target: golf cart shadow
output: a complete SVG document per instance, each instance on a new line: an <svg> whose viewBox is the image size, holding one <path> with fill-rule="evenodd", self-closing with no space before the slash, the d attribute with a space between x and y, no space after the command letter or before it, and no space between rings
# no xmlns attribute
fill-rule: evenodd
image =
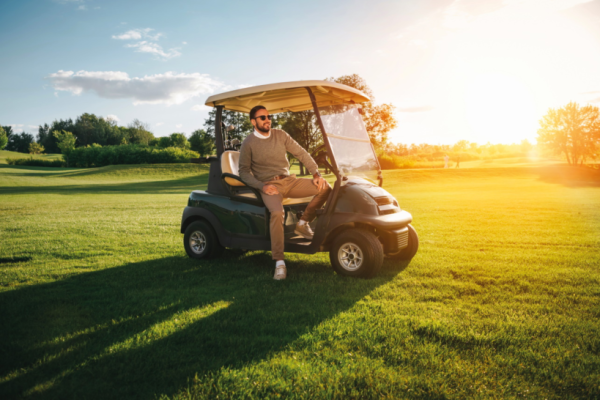
<svg viewBox="0 0 600 400"><path fill-rule="evenodd" d="M200 261L177 256L139 262L69 277L57 282L26 287L0 294L0 319L11 322L0 327L3 361L0 366L0 377L12 374L12 378L0 383L0 398L14 398L29 395L45 398L150 398L161 394L172 395L183 389L193 377L217 372L223 367L238 367L259 361L285 348L314 327L350 308L359 300L395 277L406 266L386 267L381 275L371 280L346 278L335 274L319 256L302 256L307 261L291 260L288 265L290 277L287 281L273 281L271 253L228 251L219 260Z"/></svg>

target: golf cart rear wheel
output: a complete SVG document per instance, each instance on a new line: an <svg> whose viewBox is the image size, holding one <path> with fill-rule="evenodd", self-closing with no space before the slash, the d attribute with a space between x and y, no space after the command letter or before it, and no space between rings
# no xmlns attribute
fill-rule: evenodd
<svg viewBox="0 0 600 400"><path fill-rule="evenodd" d="M197 221L190 224L187 228L184 235L184 247L189 257L197 259L204 259L214 257L221 255L224 249L219 242L216 234L210 225L204 221Z"/></svg>
<svg viewBox="0 0 600 400"><path fill-rule="evenodd" d="M334 240L330 252L330 261L335 271L339 274L347 276L369 278L374 276L381 268L383 261L383 246L375 235L368 231L361 229L351 229L343 232Z"/></svg>
<svg viewBox="0 0 600 400"><path fill-rule="evenodd" d="M419 245L419 241L417 233L413 226L409 224L408 227L408 243L407 247L403 249L396 253L387 254L385 255L389 258L400 260L411 260L416 254L418 250Z"/></svg>

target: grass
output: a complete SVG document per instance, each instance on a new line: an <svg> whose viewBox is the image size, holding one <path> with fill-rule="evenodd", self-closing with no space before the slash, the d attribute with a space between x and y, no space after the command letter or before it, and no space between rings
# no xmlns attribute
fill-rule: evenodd
<svg viewBox="0 0 600 400"><path fill-rule="evenodd" d="M409 264L387 260L380 275L370 280L348 279L334 274L326 254L288 256L288 280L272 281L273 265L268 252L229 251L219 260L199 262L186 257L179 228L181 213L191 190L206 187L206 166L186 165L115 166L85 170L0 166L0 398L217 398L492 398L587 399L600 398L600 180L598 171L559 165L384 171L384 185L412 215L422 243L418 254Z"/></svg>
<svg viewBox="0 0 600 400"><path fill-rule="evenodd" d="M59 154L41 154L36 155L10 151L0 150L0 164L7 164L6 158L14 159L31 158L38 159L51 160L55 160L62 159L62 156Z"/></svg>

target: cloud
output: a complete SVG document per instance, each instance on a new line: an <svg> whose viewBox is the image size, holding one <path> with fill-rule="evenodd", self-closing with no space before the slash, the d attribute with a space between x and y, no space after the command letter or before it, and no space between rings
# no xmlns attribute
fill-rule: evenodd
<svg viewBox="0 0 600 400"><path fill-rule="evenodd" d="M164 122L158 122L154 125L158 127L159 126L164 125Z"/></svg>
<svg viewBox="0 0 600 400"><path fill-rule="evenodd" d="M23 130L24 124L9 124L8 126L12 127L12 128L15 133L19 133L24 132L24 128Z"/></svg>
<svg viewBox="0 0 600 400"><path fill-rule="evenodd" d="M151 54L159 58L166 59L177 57L181 55L179 48L172 48L167 51L163 50L162 46L154 42L164 35L161 33L151 33L155 30L151 28L147 28L143 29L133 29L118 35L113 35L112 38L119 40L133 40L138 42L134 43L126 44L125 47L134 48L136 52L147 53Z"/></svg>
<svg viewBox="0 0 600 400"><path fill-rule="evenodd" d="M136 29L130 30L122 34L118 35L113 35L112 38L119 40L141 40L142 38L152 40L158 40L164 34L160 33L156 33L154 34L150 33L155 30L151 28L146 28L144 29Z"/></svg>
<svg viewBox="0 0 600 400"><path fill-rule="evenodd" d="M83 5L79 5L77 9L80 10L86 10L87 8L85 4L81 4Z"/></svg>
<svg viewBox="0 0 600 400"><path fill-rule="evenodd" d="M172 48L165 52L161 46L155 43L144 41L140 42L126 45L126 47L132 48L136 48L136 52L149 53L165 59L169 59L175 57L177 57L181 55L177 48Z"/></svg>
<svg viewBox="0 0 600 400"><path fill-rule="evenodd" d="M29 128L37 129L39 126L37 125L28 125Z"/></svg>
<svg viewBox="0 0 600 400"><path fill-rule="evenodd" d="M120 120L116 115L110 114L108 115L107 115L105 119L108 120L112 120L116 122L119 122Z"/></svg>
<svg viewBox="0 0 600 400"><path fill-rule="evenodd" d="M194 73L189 74L169 72L163 74L147 75L143 77L130 77L127 73L119 71L87 71L83 70L77 72L61 70L46 77L55 90L66 91L79 95L84 92L94 92L100 97L112 99L133 99L133 104L163 104L167 105L180 104L192 98L202 95L213 93L215 89L222 88L223 84L206 74Z"/></svg>
<svg viewBox="0 0 600 400"><path fill-rule="evenodd" d="M180 128L184 125L180 124L175 124L176 129L177 128Z"/></svg>
<svg viewBox="0 0 600 400"><path fill-rule="evenodd" d="M191 108L192 111L199 111L197 112L205 111L207 112L211 110L213 108L205 105L197 104L192 107Z"/></svg>
<svg viewBox="0 0 600 400"><path fill-rule="evenodd" d="M408 113L415 113L432 111L435 107L427 105L423 106L419 106L409 107L396 108L399 112Z"/></svg>

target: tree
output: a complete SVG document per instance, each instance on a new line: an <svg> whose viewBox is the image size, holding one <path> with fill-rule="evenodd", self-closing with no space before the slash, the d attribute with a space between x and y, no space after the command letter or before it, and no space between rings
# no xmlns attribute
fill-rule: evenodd
<svg viewBox="0 0 600 400"><path fill-rule="evenodd" d="M0 126L0 150L4 149L8 142L8 138L4 129Z"/></svg>
<svg viewBox="0 0 600 400"><path fill-rule="evenodd" d="M538 143L550 149L556 154L564 154L567 160L570 165L581 165L589 158L595 159L598 155L598 150L600 147L600 113L599 108L591 105L581 107L576 102L571 102L559 109L549 109L548 113L540 121L540 128L538 131Z"/></svg>
<svg viewBox="0 0 600 400"><path fill-rule="evenodd" d="M148 145L151 140L154 139L154 135L149 129L149 125L143 122L138 119L134 119L128 126L128 134L129 132L128 142L132 144L137 144Z"/></svg>
<svg viewBox="0 0 600 400"><path fill-rule="evenodd" d="M70 132L66 131L53 131L53 135L57 138L57 144L67 164L67 168L69 165L68 158L70 154L75 148L76 137Z"/></svg>
<svg viewBox="0 0 600 400"><path fill-rule="evenodd" d="M201 157L213 154L215 147L215 138L209 134L204 130L199 129L192 132L192 133L189 139L191 149L199 153Z"/></svg>
<svg viewBox="0 0 600 400"><path fill-rule="evenodd" d="M171 141L171 146L176 147L184 149L188 149L190 148L190 144L185 135L186 134L180 133L172 133L169 137Z"/></svg>
<svg viewBox="0 0 600 400"><path fill-rule="evenodd" d="M163 148L172 147L173 144L172 143L171 138L167 136L168 137L162 137L158 138L158 147Z"/></svg>
<svg viewBox="0 0 600 400"><path fill-rule="evenodd" d="M222 122L227 126L233 125L234 129L226 134L230 140L234 139L243 140L254 129L250 121L248 114L227 110L224 110L222 116ZM213 108L209 113L209 118L205 120L204 126L208 135L215 136L215 128L216 108Z"/></svg>
<svg viewBox="0 0 600 400"><path fill-rule="evenodd" d="M13 133L8 137L8 142L6 148L6 150L19 152L24 153L28 153L29 149L29 144L33 142L33 135L23 132L19 134Z"/></svg>
<svg viewBox="0 0 600 400"><path fill-rule="evenodd" d="M43 153L45 149L44 148L43 146L36 142L33 142L29 144L29 153L32 154L39 154Z"/></svg>
<svg viewBox="0 0 600 400"><path fill-rule="evenodd" d="M453 151L458 153L466 151L466 150L469 146L469 141L465 140L461 140L452 146L452 149Z"/></svg>
<svg viewBox="0 0 600 400"><path fill-rule="evenodd" d="M306 111L282 113L278 119L278 124L301 146L311 154L320 145L323 143L317 124L316 118L313 110L306 110ZM305 175L304 167L300 162L300 174Z"/></svg>
<svg viewBox="0 0 600 400"><path fill-rule="evenodd" d="M368 132L372 143L376 149L385 148L388 140L388 132L397 127L397 122L393 114L395 109L394 105L388 104L374 105L375 99L373 92L368 86L363 78L356 74L352 74L336 78L328 78L327 80L346 85L359 90L366 94L370 98L370 102L362 103L361 105L363 109L363 118L367 132Z"/></svg>

